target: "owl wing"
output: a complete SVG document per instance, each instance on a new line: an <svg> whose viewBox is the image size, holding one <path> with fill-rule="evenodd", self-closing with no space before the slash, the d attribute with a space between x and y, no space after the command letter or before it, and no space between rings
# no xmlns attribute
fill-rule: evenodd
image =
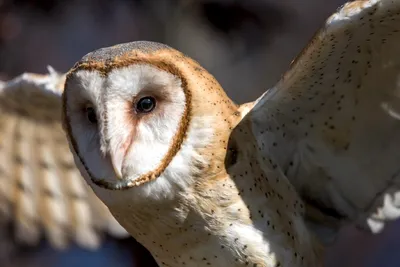
<svg viewBox="0 0 400 267"><path fill-rule="evenodd" d="M308 216L321 225L334 218L339 225L350 221L375 232L381 230L385 222L400 217L400 18L400 0L368 0L352 2L344 5L328 19L323 27L313 38L309 44L292 63L289 70L274 87L270 89L254 102L254 106L241 123L250 120L252 130L262 154L270 157L277 162L307 204Z"/></svg>
<svg viewBox="0 0 400 267"><path fill-rule="evenodd" d="M96 249L101 243L100 234L106 232L116 237L124 237L128 236L127 232L119 225L102 202L97 199L92 191L85 183L76 167L61 125L61 97L64 85L65 75L56 73L50 66L48 75L24 74L10 81L0 83L0 220L11 221L14 227L16 240L21 243L36 244L43 235L53 247L61 249L67 247L70 240L75 241L79 246L89 249Z"/></svg>

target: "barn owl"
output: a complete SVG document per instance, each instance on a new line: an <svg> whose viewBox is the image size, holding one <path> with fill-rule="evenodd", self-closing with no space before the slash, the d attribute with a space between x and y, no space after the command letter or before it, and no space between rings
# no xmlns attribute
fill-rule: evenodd
<svg viewBox="0 0 400 267"><path fill-rule="evenodd" d="M348 3L332 15L278 83L253 103L238 105L231 101L214 78L195 61L165 45L149 42L135 42L101 49L87 55L73 67L67 75L62 100L63 124L75 162L85 180L121 225L150 251L161 266L321 266L323 248L309 229L337 229L344 223L356 223L378 233L386 221L398 218L397 173L398 143L394 139L399 131L398 80L399 57L394 51L400 36L400 0L371 0Z"/></svg>
<svg viewBox="0 0 400 267"><path fill-rule="evenodd" d="M248 110L251 104L240 107L230 100L214 78L196 62L166 45L150 42L132 42L98 50L85 56L67 75L63 97L63 124L77 165L83 176L97 195L108 207L119 223L139 242L147 248L160 266L247 266L318 266L317 252L320 248L302 222L303 204L282 173L275 171L269 162L262 163L253 149L256 145L255 141L247 143L238 154L233 148L226 158L230 133Z"/></svg>
<svg viewBox="0 0 400 267"><path fill-rule="evenodd" d="M66 249L71 240L80 246L87 249L96 249L101 243L100 232L108 233L117 238L128 237L127 233L111 215L107 208L93 193L81 178L68 148L68 144L61 126L61 96L64 86L65 75L57 73L51 66L49 75L39 75L26 73L10 81L0 83L0 203L1 225L12 222L15 230L14 235L18 244L36 245L44 236L55 249Z"/></svg>
<svg viewBox="0 0 400 267"><path fill-rule="evenodd" d="M395 53L400 39L400 0L372 0L347 3L331 16L305 49L292 63L289 70L278 83L254 102L239 106L231 101L213 77L195 61L165 45L148 42L134 42L97 50L83 57L68 73L63 96L63 123L75 161L83 177L124 228L150 251L161 266L321 266L322 246L309 229L337 229L345 223L354 223L378 233L385 221L399 217L397 180L400 142L396 142L400 129L398 92L399 88L400 54Z"/></svg>

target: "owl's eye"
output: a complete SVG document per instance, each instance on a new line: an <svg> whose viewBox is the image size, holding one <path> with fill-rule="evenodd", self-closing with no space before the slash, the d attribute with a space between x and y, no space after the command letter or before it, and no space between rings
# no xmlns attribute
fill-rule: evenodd
<svg viewBox="0 0 400 267"><path fill-rule="evenodd" d="M85 111L86 113L87 118L91 123L96 124L97 122L97 118L96 113L93 107L86 107Z"/></svg>
<svg viewBox="0 0 400 267"><path fill-rule="evenodd" d="M144 113L148 113L152 111L155 107L156 105L156 100L152 97L142 97L137 103L136 108L137 112Z"/></svg>

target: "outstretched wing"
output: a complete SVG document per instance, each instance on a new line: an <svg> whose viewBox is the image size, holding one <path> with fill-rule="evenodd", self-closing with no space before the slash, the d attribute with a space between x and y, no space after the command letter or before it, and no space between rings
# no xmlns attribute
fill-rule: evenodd
<svg viewBox="0 0 400 267"><path fill-rule="evenodd" d="M85 183L76 167L61 125L61 95L63 90L65 75L59 74L49 67L49 75L24 74L8 82L0 82L0 216L1 220L7 220L13 223L17 241L34 245L44 235L54 247L59 249L67 247L71 239L83 248L94 249L101 244L100 234L106 232L116 237L124 237L128 236L127 232L117 223L108 210Z"/></svg>
<svg viewBox="0 0 400 267"><path fill-rule="evenodd" d="M308 214L314 221L323 225L326 218L335 219L339 222L357 222L361 226L367 226L375 232L381 231L385 221L400 217L400 45L400 0L370 0L352 2L343 6L329 18L324 26L314 37L310 43L294 61L289 70L276 85L257 100L254 107L243 120L251 120L253 132L260 146L264 148L262 152L271 157L281 166L308 206Z"/></svg>

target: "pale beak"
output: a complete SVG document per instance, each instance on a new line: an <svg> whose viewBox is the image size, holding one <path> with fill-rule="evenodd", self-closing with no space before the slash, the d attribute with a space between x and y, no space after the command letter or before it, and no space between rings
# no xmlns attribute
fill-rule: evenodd
<svg viewBox="0 0 400 267"><path fill-rule="evenodd" d="M122 167L124 156L124 154L120 152L123 152L122 151L115 153L114 153L111 155L110 156L111 162L114 172L117 177L117 179L121 180L123 179L122 172Z"/></svg>

